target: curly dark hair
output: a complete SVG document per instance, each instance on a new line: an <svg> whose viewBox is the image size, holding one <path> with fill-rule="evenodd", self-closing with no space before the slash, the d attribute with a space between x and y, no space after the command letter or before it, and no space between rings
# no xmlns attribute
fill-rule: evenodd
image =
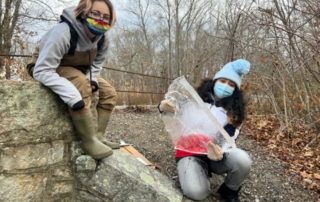
<svg viewBox="0 0 320 202"><path fill-rule="evenodd" d="M213 91L213 87L216 81L208 78L202 80L200 84L196 89L197 92L204 102L211 104L215 104L216 106L220 106L224 108L227 112L227 114L231 120L233 125L238 126L242 123L245 117L245 104L243 94L241 90L239 90L236 86L235 90L231 96L224 98L220 99L220 100L215 102L214 99Z"/></svg>

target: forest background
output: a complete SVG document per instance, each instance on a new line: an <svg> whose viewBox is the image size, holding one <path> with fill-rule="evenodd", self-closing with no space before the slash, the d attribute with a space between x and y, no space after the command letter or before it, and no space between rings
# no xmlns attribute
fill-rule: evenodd
<svg viewBox="0 0 320 202"><path fill-rule="evenodd" d="M251 62L252 68L242 87L246 92L248 107L248 116L245 125L246 134L265 147L273 155L288 163L288 172L296 174L307 188L320 192L320 54L320 2L316 0L254 0L250 1L242 0L237 1L227 0L130 0L114 1L118 15L117 25L110 33L111 45L104 68L107 76L120 93L120 97L132 94L137 98L120 102L127 105L146 104L155 104L159 99L145 99L148 94L162 97L172 79L184 75L190 83L196 86L204 77L210 77L227 62L239 58L245 58ZM0 80L30 80L25 70L25 66L37 42L50 27L58 22L63 6L76 5L77 1L59 0L49 2L41 0L0 0ZM108 72L120 70L112 76Z"/></svg>

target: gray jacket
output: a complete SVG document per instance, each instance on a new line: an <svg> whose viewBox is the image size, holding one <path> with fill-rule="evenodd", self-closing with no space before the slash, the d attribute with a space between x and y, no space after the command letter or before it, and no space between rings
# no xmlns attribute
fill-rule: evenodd
<svg viewBox="0 0 320 202"><path fill-rule="evenodd" d="M70 30L67 23L58 23L42 37L39 47L39 55L34 68L33 77L44 85L50 88L54 92L59 95L62 100L71 107L82 99L81 95L74 85L70 81L63 77L61 77L56 73L56 69L60 66L60 63L63 58L68 52L70 45ZM84 29L86 25L76 19L73 11L74 7L64 9L62 14L67 20L71 22L78 35L78 40L75 52L86 52L97 48L97 43L102 36L98 37L93 43L86 34ZM92 80L96 81L96 77L99 75L102 68L102 64L105 60L108 44L105 40L104 46L98 52L91 65L92 76ZM87 73L87 77L89 80L89 73Z"/></svg>

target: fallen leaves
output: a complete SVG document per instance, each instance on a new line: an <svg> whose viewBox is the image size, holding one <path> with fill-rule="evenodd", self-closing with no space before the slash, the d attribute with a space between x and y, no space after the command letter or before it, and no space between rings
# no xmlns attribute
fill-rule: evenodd
<svg viewBox="0 0 320 202"><path fill-rule="evenodd" d="M313 176L314 174L314 178L320 180L320 173L314 173Z"/></svg>
<svg viewBox="0 0 320 202"><path fill-rule="evenodd" d="M274 116L261 116L249 115L247 118L244 129L244 134L254 139L261 145L266 147L275 157L280 159L289 165L287 171L294 174L298 174L301 178L301 181L304 187L316 191L320 193L320 150L319 143L310 145L308 144L315 139L316 135L319 135L316 130L312 130L302 123L297 123L293 124L293 128L290 128L285 131L281 130L277 120Z"/></svg>
<svg viewBox="0 0 320 202"><path fill-rule="evenodd" d="M308 151L304 153L305 158L306 157L310 157L314 156L314 152L312 151Z"/></svg>

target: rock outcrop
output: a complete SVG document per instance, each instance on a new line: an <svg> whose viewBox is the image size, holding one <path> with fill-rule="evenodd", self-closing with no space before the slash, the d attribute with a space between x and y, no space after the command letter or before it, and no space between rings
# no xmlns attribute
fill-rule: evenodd
<svg viewBox="0 0 320 202"><path fill-rule="evenodd" d="M83 154L69 118L67 109L60 99L47 88L36 82L0 81L0 191L1 201L103 201L182 201L182 196L169 179L155 170L145 166L140 162L127 154L117 151L110 157L97 162L89 156Z"/></svg>

